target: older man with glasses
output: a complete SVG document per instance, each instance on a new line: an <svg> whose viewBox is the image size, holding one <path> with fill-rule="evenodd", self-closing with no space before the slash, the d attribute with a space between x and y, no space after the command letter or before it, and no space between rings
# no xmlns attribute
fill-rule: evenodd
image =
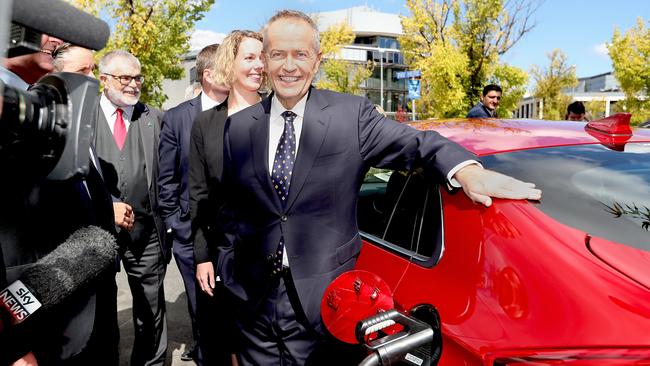
<svg viewBox="0 0 650 366"><path fill-rule="evenodd" d="M128 52L117 50L105 55L99 63L99 77L104 89L101 99L95 138L95 145L107 183L113 190L114 201L126 203L120 206L114 206L121 256L133 298L133 313L135 336L131 360L132 366L164 364L167 345L167 334L163 282L169 257L169 247L165 244L164 223L158 212L158 194L157 190L159 134L162 113L138 101L144 79L138 59ZM133 224L129 229L119 224L120 219Z"/></svg>

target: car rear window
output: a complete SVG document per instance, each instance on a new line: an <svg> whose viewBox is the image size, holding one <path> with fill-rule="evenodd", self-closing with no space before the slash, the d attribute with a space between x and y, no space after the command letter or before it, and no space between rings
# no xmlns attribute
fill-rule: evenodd
<svg viewBox="0 0 650 366"><path fill-rule="evenodd" d="M533 182L543 190L543 197L538 206L541 210L553 218L567 225L585 231L591 235L650 251L650 144L644 143L626 144L624 152L613 151L601 145L587 145L529 150L486 156L481 159L486 167L525 181Z"/></svg>

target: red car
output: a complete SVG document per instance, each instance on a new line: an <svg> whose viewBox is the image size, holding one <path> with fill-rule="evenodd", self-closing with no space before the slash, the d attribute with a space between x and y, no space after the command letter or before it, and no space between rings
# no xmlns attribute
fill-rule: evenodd
<svg viewBox="0 0 650 366"><path fill-rule="evenodd" d="M490 208L472 203L463 193L427 183L417 172L370 170L361 188L358 205L358 221L364 242L356 267L381 277L391 289L397 309L420 316L436 309L441 319L442 351L439 365L650 365L650 130L629 128L629 115L618 115L590 123L486 119L413 122L410 126L422 130L435 130L478 155L485 167L535 184L544 191L541 202L496 199Z"/></svg>

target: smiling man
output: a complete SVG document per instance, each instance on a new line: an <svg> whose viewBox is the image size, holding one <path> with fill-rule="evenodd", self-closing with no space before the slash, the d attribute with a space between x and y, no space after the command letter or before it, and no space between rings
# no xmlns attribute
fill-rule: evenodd
<svg viewBox="0 0 650 366"><path fill-rule="evenodd" d="M95 135L95 146L108 187L114 187L112 194L115 202L123 202L124 205L114 205L116 222L119 218L131 218L131 226L127 228L120 226L118 230L118 241L120 253L133 298L133 317L135 329L135 336L130 365L164 365L167 343L163 282L169 250L165 242L164 223L158 212L158 194L157 189L159 136L162 113L138 101L144 79L138 59L126 51L116 50L106 54L99 63L99 77L104 90L100 100L100 107Z"/></svg>
<svg viewBox="0 0 650 366"><path fill-rule="evenodd" d="M498 85L492 84L484 86L480 100L467 114L466 118L492 118L496 117L496 110L500 103L502 92L502 88Z"/></svg>
<svg viewBox="0 0 650 366"><path fill-rule="evenodd" d="M227 288L239 299L237 321L241 336L240 365L257 365L354 364L355 360L331 348L335 343L325 336L320 313L320 304L326 286L341 273L353 269L361 247L356 218L356 198L365 173L371 166L406 170L422 168L430 179L442 179L463 189L471 199L488 207L491 203L490 196L521 199L539 199L542 193L532 185L483 169L474 155L436 133L420 131L383 117L367 98L317 89L310 86L321 62L318 30L313 20L301 12L285 10L273 15L264 30L263 59L274 93L259 103L231 116L225 137L224 178L229 199L221 215L221 223L226 230L218 258L217 271Z"/></svg>

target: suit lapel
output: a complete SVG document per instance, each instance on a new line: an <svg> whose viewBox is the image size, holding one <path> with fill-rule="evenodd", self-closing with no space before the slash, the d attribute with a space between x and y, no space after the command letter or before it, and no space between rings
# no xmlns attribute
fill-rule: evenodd
<svg viewBox="0 0 650 366"><path fill-rule="evenodd" d="M251 137L251 150L253 154L253 159L254 169L259 180L265 191L272 201L275 207L280 208L282 207L281 203L273 186L268 168L269 131L270 123L271 97L267 97L261 101L260 106L253 114L252 118L259 121L250 129Z"/></svg>
<svg viewBox="0 0 650 366"><path fill-rule="evenodd" d="M302 129L296 159L292 173L291 184L287 205L287 210L289 210L295 201L304 185L306 179L309 174L326 136L330 121L330 116L323 111L328 105L328 103L323 96L317 89L312 88L306 104L303 120Z"/></svg>
<svg viewBox="0 0 650 366"><path fill-rule="evenodd" d="M96 122L94 126L94 137L93 139L95 147L97 144L98 132L98 128L108 126L108 122L105 116L103 109L102 109L100 104L98 102L97 109L97 118Z"/></svg>
<svg viewBox="0 0 650 366"><path fill-rule="evenodd" d="M149 115L148 107L143 104L138 102L135 106L132 118L132 123L136 121L139 125L139 129L140 137L144 151L147 180L148 187L152 186L153 165L154 155L153 157L154 141L155 132L153 119Z"/></svg>
<svg viewBox="0 0 650 366"><path fill-rule="evenodd" d="M198 94L200 95L194 98L189 101L190 106L191 107L186 110L188 111L190 124L194 121L196 117L202 110L201 98L201 94Z"/></svg>

